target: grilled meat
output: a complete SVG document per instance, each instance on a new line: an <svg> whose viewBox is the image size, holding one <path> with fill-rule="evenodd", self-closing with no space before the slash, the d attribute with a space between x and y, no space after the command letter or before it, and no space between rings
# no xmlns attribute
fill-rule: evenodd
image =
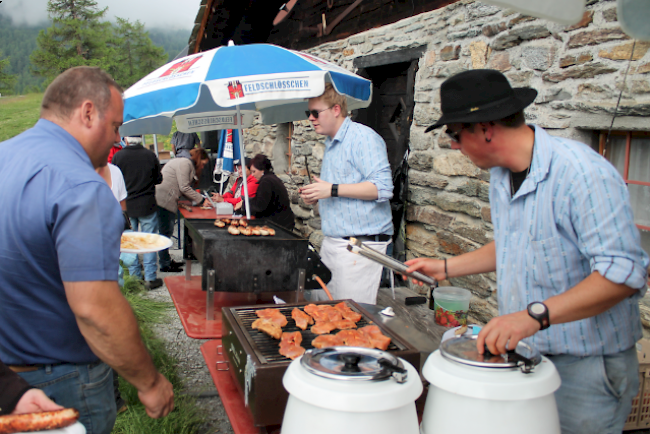
<svg viewBox="0 0 650 434"><path fill-rule="evenodd" d="M302 341L302 336L300 332L296 331L297 332L286 332L282 333L281 337L279 353L284 356L293 360L305 353L305 349L300 345Z"/></svg>
<svg viewBox="0 0 650 434"><path fill-rule="evenodd" d="M303 330L306 330L308 326L314 323L313 318L297 308L292 309L292 317L295 321L297 327Z"/></svg>
<svg viewBox="0 0 650 434"><path fill-rule="evenodd" d="M313 347L318 348L318 349L323 348L343 345L342 339L337 335L328 334L324 334L316 337L311 343Z"/></svg>
<svg viewBox="0 0 650 434"><path fill-rule="evenodd" d="M311 328L311 332L318 335L325 334L329 333L335 329L336 329L336 326L334 322L318 322L313 326Z"/></svg>
<svg viewBox="0 0 650 434"><path fill-rule="evenodd" d="M253 322L251 327L254 329L257 329L267 334L275 339L280 339L282 335L282 330L280 326L271 319L267 318L259 318Z"/></svg>
<svg viewBox="0 0 650 434"><path fill-rule="evenodd" d="M382 334L378 326L374 325L369 325L359 329L359 331L365 333L368 338L375 348L386 351L391 342L390 338Z"/></svg>
<svg viewBox="0 0 650 434"><path fill-rule="evenodd" d="M257 310L256 313L259 318L263 318L271 320L280 327L283 327L287 325L288 321L284 314L282 314L278 309L270 308L261 310Z"/></svg>

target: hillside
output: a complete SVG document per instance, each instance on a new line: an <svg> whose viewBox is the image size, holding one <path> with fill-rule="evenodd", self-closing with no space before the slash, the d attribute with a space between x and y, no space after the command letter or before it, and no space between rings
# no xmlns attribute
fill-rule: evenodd
<svg viewBox="0 0 650 434"><path fill-rule="evenodd" d="M13 137L23 132L31 127L37 122L40 112L40 105L43 98L42 93L24 95L0 98L0 142Z"/></svg>
<svg viewBox="0 0 650 434"><path fill-rule="evenodd" d="M36 47L36 39L40 30L46 28L51 24L45 23L37 26L15 25L10 17L0 14L0 59L10 57L11 63L6 72L13 75L19 75L13 94L24 94L35 91L43 91L40 87L45 79L32 75L30 71L30 54ZM187 45L191 30L171 30L164 28L152 28L148 30L151 39L155 44L164 48L170 61Z"/></svg>

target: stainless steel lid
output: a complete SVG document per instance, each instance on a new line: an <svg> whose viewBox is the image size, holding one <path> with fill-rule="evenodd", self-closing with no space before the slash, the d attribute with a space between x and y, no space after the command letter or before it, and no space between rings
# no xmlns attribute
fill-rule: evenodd
<svg viewBox="0 0 650 434"><path fill-rule="evenodd" d="M301 365L309 372L315 375L336 380L384 380L392 376L399 384L407 381L407 372L400 360L389 353L381 350L356 347L330 347L328 348L307 350L301 359Z"/></svg>
<svg viewBox="0 0 650 434"><path fill-rule="evenodd" d="M479 354L476 346L477 335L473 336L463 336L449 339L441 343L440 348L442 356L449 360L466 365L484 368L511 369L519 367L525 373L531 372L533 368L541 362L541 355L537 349L520 340L515 350L501 355L494 355L487 351L483 354Z"/></svg>

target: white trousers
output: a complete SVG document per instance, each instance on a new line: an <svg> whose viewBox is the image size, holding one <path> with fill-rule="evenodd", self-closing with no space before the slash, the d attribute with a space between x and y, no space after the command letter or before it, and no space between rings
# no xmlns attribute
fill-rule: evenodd
<svg viewBox="0 0 650 434"><path fill-rule="evenodd" d="M320 251L321 261L331 270L332 278L327 285L334 299L351 299L359 303L376 304L377 295L380 283L383 266L362 256L350 252L346 249L350 241L340 238L325 237ZM363 242L369 247L381 253L386 253L387 247L391 241L386 242Z"/></svg>

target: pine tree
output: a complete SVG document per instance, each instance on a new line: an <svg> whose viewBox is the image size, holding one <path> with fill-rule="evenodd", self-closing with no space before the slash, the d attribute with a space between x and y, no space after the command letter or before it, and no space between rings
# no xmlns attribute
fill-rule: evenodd
<svg viewBox="0 0 650 434"><path fill-rule="evenodd" d="M30 57L35 74L45 77L50 81L66 69L77 66L97 66L108 70L112 63L111 58L114 54L110 45L111 31L111 23L99 21L104 17L108 8L98 10L95 0L48 0L48 14L53 23L51 27L40 32L37 41L38 48L34 51Z"/></svg>
<svg viewBox="0 0 650 434"><path fill-rule="evenodd" d="M5 70L5 68L9 69L10 63L10 58L5 59L0 61L0 94L12 94L17 78L15 75L8 74ZM2 57L2 53L0 50L0 60Z"/></svg>
<svg viewBox="0 0 650 434"><path fill-rule="evenodd" d="M114 63L109 71L120 85L127 88L157 68L163 65L167 59L167 55L164 49L153 44L148 34L144 29L144 25L139 21L132 23L127 19L117 17L117 23L114 27L114 35L113 40L115 56L114 57Z"/></svg>

